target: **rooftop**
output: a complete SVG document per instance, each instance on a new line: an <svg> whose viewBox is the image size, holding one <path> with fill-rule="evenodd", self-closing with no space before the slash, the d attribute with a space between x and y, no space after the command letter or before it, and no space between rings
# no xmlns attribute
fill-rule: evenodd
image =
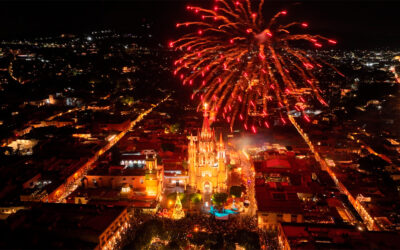
<svg viewBox="0 0 400 250"><path fill-rule="evenodd" d="M25 210L21 210L7 219L2 231L0 243L0 248L48 248L52 249L57 248L94 248L98 243L98 238L110 225L126 208L124 207L108 207L100 206L64 204L35 204L29 209Z"/></svg>
<svg viewBox="0 0 400 250"><path fill-rule="evenodd" d="M296 193L292 193L279 191L271 191L268 187L264 186L256 186L256 199L257 203L258 211L266 212L287 213L296 214L300 214L304 211L301 205L301 202Z"/></svg>
<svg viewBox="0 0 400 250"><path fill-rule="evenodd" d="M400 244L399 235L398 233L386 232L366 232L357 230L355 227L348 225L326 224L304 223L282 223L281 225L282 231L290 245L291 249L372 249L397 249Z"/></svg>

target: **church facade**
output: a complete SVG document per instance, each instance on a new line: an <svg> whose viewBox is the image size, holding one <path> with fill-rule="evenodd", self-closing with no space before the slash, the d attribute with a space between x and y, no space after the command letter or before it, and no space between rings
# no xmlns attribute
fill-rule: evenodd
<svg viewBox="0 0 400 250"><path fill-rule="evenodd" d="M205 107L202 129L196 136L191 135L189 138L188 155L189 181L189 185L197 190L204 193L223 192L227 190L227 168L225 162L225 147L222 138L222 134L220 134L219 143L216 139L214 130L210 128L208 116L209 113Z"/></svg>

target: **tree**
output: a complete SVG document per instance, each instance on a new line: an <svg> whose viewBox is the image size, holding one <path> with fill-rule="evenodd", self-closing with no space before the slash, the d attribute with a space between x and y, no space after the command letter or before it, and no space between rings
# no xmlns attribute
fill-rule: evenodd
<svg viewBox="0 0 400 250"><path fill-rule="evenodd" d="M228 195L227 193L214 193L212 197L213 204L217 206L221 206L227 201Z"/></svg>
<svg viewBox="0 0 400 250"><path fill-rule="evenodd" d="M240 186L231 186L230 191L230 195L234 197L235 198L240 198L242 193L242 187Z"/></svg>
<svg viewBox="0 0 400 250"><path fill-rule="evenodd" d="M178 193L178 195L181 202L185 207L187 207L187 203L188 199L190 199L189 195L187 195L184 193ZM170 201L175 202L177 198L177 193L175 192L168 194L167 197L168 202Z"/></svg>
<svg viewBox="0 0 400 250"><path fill-rule="evenodd" d="M179 132L180 124L178 123L176 123L169 126L169 128L170 132L175 134L175 133Z"/></svg>
<svg viewBox="0 0 400 250"><path fill-rule="evenodd" d="M178 133L180 128L180 124L179 123L175 123L173 124L169 124L165 125L165 133L170 133L174 134Z"/></svg>
<svg viewBox="0 0 400 250"><path fill-rule="evenodd" d="M132 106L134 103L134 98L131 96L126 96L121 99L121 103L124 105Z"/></svg>
<svg viewBox="0 0 400 250"><path fill-rule="evenodd" d="M168 200L171 200L175 201L177 196L177 193L175 192L168 194L167 197ZM186 200L186 197L184 196L187 196L183 193L178 193L179 195L180 200Z"/></svg>
<svg viewBox="0 0 400 250"><path fill-rule="evenodd" d="M195 204L200 203L202 199L201 194L197 193L194 193L190 195L190 201Z"/></svg>
<svg viewBox="0 0 400 250"><path fill-rule="evenodd" d="M182 219L185 215L184 211L182 209L182 205L179 195L177 195L176 198L175 204L172 215L172 218L178 220L178 219Z"/></svg>

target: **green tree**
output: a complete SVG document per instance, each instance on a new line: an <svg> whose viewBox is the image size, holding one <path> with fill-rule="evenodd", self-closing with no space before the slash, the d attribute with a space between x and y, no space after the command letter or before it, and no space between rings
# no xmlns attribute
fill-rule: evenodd
<svg viewBox="0 0 400 250"><path fill-rule="evenodd" d="M221 206L227 201L228 195L227 193L214 193L212 197L212 201L214 205L219 206Z"/></svg>
<svg viewBox="0 0 400 250"><path fill-rule="evenodd" d="M170 133L174 134L179 132L180 128L180 124L178 123L173 123L175 124L170 124L164 125L165 133Z"/></svg>
<svg viewBox="0 0 400 250"><path fill-rule="evenodd" d="M195 204L200 203L202 199L202 198L201 194L197 193L194 193L190 195L190 201Z"/></svg>
<svg viewBox="0 0 400 250"><path fill-rule="evenodd" d="M231 186L230 191L230 195L236 198L240 198L242 194L242 190L243 191L241 186Z"/></svg>
<svg viewBox="0 0 400 250"><path fill-rule="evenodd" d="M124 105L132 106L134 103L134 98L131 96L126 96L125 98L124 96L121 100L121 103Z"/></svg>
<svg viewBox="0 0 400 250"><path fill-rule="evenodd" d="M189 197L183 193L178 193L179 195L180 201L181 199L182 204L185 204L187 201ZM175 202L177 193L175 192L168 194L167 197L168 201L172 201Z"/></svg>
<svg viewBox="0 0 400 250"><path fill-rule="evenodd" d="M180 126L180 124L178 123L176 123L169 126L169 128L171 133L175 133L179 132Z"/></svg>

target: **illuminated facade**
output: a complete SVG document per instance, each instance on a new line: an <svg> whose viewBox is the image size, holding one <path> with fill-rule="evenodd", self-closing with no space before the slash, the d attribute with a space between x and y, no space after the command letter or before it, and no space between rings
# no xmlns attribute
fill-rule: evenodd
<svg viewBox="0 0 400 250"><path fill-rule="evenodd" d="M154 155L150 156L138 155L132 155L131 158L135 160L127 160L127 156L121 162L121 166L113 166L103 169L97 168L88 173L83 180L84 186L90 188L98 188L107 187L113 189L121 189L121 198L128 198L139 195L146 195L158 199L162 191L163 181L163 171L162 166L158 166L156 157ZM134 165L130 166L130 162L134 162Z"/></svg>
<svg viewBox="0 0 400 250"><path fill-rule="evenodd" d="M202 192L208 193L225 191L227 188L227 171L225 163L225 147L222 139L222 135L220 135L220 139L217 144L214 131L210 127L208 116L207 106L205 104L204 114L204 118L201 132L196 136L190 136L189 141L188 153L189 173L189 182L190 186Z"/></svg>

